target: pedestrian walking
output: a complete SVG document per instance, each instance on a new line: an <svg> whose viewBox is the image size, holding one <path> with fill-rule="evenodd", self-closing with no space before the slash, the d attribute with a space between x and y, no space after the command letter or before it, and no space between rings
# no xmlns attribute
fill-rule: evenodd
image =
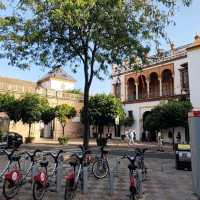
<svg viewBox="0 0 200 200"><path fill-rule="evenodd" d="M129 145L134 144L134 131L132 129L129 133Z"/></svg>
<svg viewBox="0 0 200 200"><path fill-rule="evenodd" d="M158 135L158 140L157 138L158 141L158 145L159 149L157 150L162 151L163 151L163 141L161 132L159 130Z"/></svg>

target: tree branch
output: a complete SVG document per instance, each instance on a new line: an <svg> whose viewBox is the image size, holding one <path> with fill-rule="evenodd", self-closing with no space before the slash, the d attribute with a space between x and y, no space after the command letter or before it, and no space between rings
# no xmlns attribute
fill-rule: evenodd
<svg viewBox="0 0 200 200"><path fill-rule="evenodd" d="M98 49L97 44L96 42L94 45L94 47L92 53L91 63L90 66L91 64L90 68L90 72L89 85L90 87L94 74L94 69L95 57L97 49Z"/></svg>

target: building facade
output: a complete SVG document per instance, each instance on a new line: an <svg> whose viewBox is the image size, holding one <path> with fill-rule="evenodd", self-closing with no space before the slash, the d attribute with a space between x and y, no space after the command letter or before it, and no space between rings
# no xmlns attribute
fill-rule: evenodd
<svg viewBox="0 0 200 200"><path fill-rule="evenodd" d="M48 73L36 83L34 82L27 81L10 78L0 77L0 93L8 93L13 94L16 98L20 98L22 96L27 93L36 93L44 97L46 97L49 103L53 107L62 104L68 104L75 107L78 115L68 122L65 128L65 135L71 138L81 137L83 132L83 126L80 121L80 110L83 106L83 94L74 94L69 91L74 89L75 81L71 76L66 73L60 68L57 69L53 70ZM58 120L56 119L46 125L41 122L33 124L31 130L32 136L36 139L33 141L42 141L45 139L56 139L62 135L62 128ZM24 138L28 136L28 125L18 122L17 123L9 122L8 117L4 114L0 112L0 126L1 130L5 131L8 127L9 123L9 130L20 133Z"/></svg>
<svg viewBox="0 0 200 200"><path fill-rule="evenodd" d="M191 100L193 106L200 107L200 94L197 89L198 85L194 80L194 77L197 81L197 76L199 76L200 68L200 53L199 49L200 41L200 37L196 35L194 43L192 43L181 47L175 48L173 44L170 51L165 52L161 51L155 56L151 57L148 65L142 66L142 72L135 72L127 66L121 67L113 65L112 74L113 78L112 83L112 91L114 95L120 98L123 102L125 111L128 116L133 115L135 122L132 128L136 130L136 136L137 140L141 140L143 138L143 134L146 135L143 124L145 118L151 109L160 104L164 104L170 100L185 99ZM165 141L171 143L172 141L171 130L163 130L162 134ZM186 141L185 129L181 127L177 127L175 130L175 137L180 132L182 137L181 138L182 142ZM152 140L156 139L156 135L151 135Z"/></svg>

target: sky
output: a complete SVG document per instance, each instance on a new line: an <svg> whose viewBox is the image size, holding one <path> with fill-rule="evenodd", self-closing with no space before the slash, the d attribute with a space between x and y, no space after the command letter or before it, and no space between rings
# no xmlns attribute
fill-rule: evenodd
<svg viewBox="0 0 200 200"><path fill-rule="evenodd" d="M195 34L200 34L200 0L193 0L192 4L189 8L181 7L178 9L174 18L176 25L167 28L168 37L172 40L176 47L187 44L193 42ZM21 70L15 67L8 65L8 61L4 59L0 59L0 76L16 78L17 79L33 81L35 82L40 79L43 75L49 71L49 69L45 69L41 67L37 66L33 66L30 70ZM111 85L111 79L107 78L106 77L104 81L100 81L94 78L91 88L90 94L101 93L107 93L111 92L112 83ZM79 70L75 75L68 67L64 67L65 71L73 76L77 81L75 87L79 89L83 90L84 86L84 78L83 71ZM169 49L168 45L163 43L162 48L167 50Z"/></svg>

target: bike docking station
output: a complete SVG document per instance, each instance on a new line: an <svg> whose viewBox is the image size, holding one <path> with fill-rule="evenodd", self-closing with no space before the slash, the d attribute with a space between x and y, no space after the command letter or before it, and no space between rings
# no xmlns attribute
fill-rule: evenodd
<svg viewBox="0 0 200 200"><path fill-rule="evenodd" d="M85 195L88 191L88 168L89 167L85 166L83 168L83 186L82 191Z"/></svg>
<svg viewBox="0 0 200 200"><path fill-rule="evenodd" d="M200 151L200 132L199 134L200 126L200 109L193 109L188 115L189 125L189 129L191 145L191 152L192 170L193 188L194 193L198 196L199 200L200 198L200 175L199 171L200 167L200 155L199 157Z"/></svg>
<svg viewBox="0 0 200 200"><path fill-rule="evenodd" d="M114 191L114 170L112 169L110 169L108 175L108 181L109 195L112 195Z"/></svg>

